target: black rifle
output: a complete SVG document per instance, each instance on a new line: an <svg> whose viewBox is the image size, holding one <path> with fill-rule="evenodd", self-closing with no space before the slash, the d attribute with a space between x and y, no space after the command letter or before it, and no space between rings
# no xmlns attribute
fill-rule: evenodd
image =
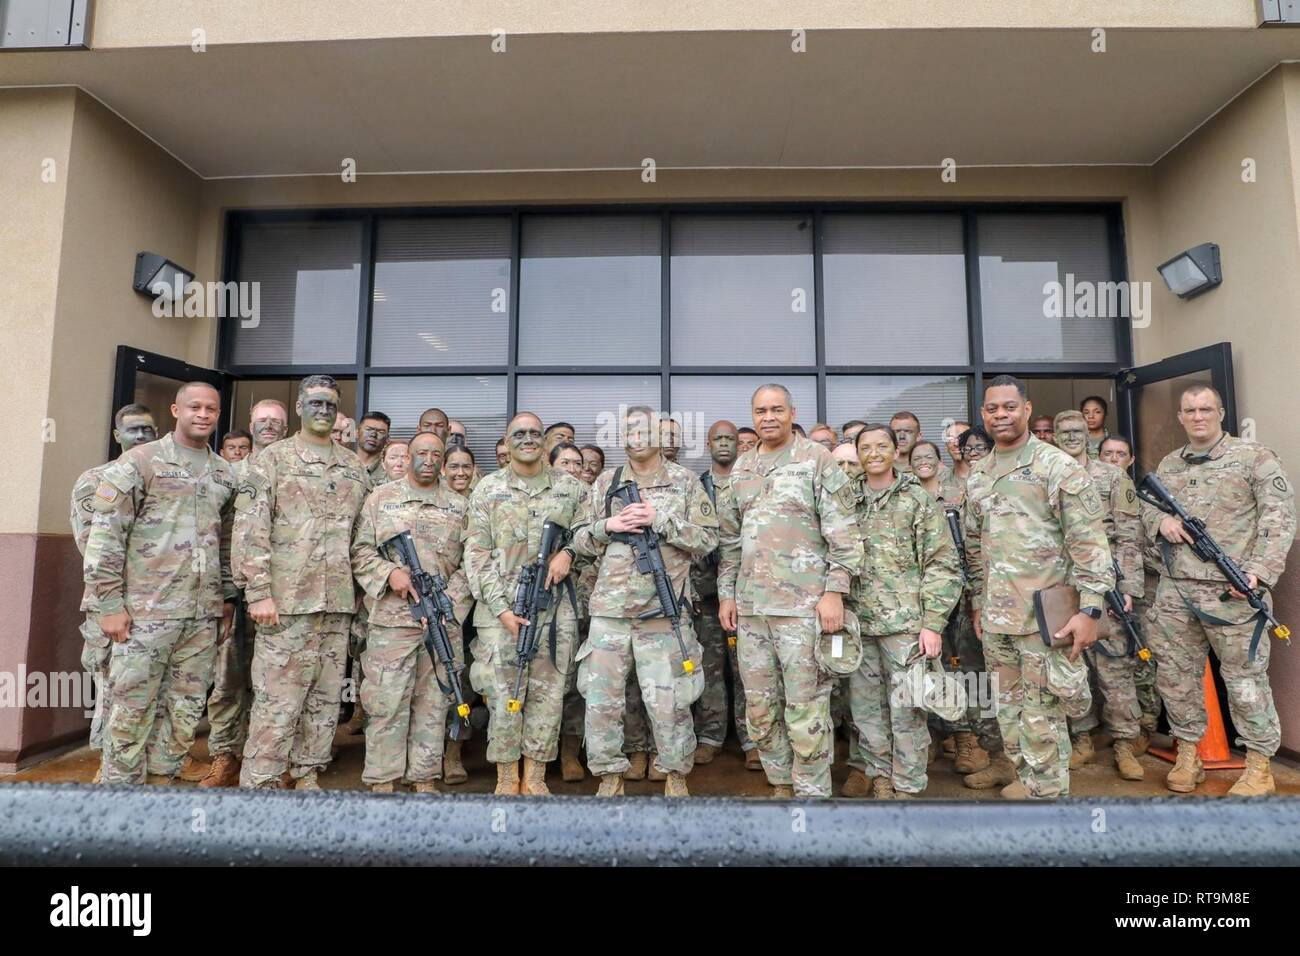
<svg viewBox="0 0 1300 956"><path fill-rule="evenodd" d="M642 620L661 615L670 621L682 656L684 673L692 673L696 664L689 658L680 627L683 599L674 593L663 559L658 534L649 526L637 532L610 532L610 540L626 543L632 550L639 573L651 575L660 606L639 616ZM638 487L633 480L618 482L622 472L620 467L606 497L606 512L614 499L623 501L625 506L641 503Z"/></svg>
<svg viewBox="0 0 1300 956"><path fill-rule="evenodd" d="M1245 573L1223 550L1208 532L1203 521L1190 515L1171 494L1154 473L1148 473L1138 486L1138 494L1143 500L1165 513L1178 518L1192 539L1191 547L1193 552L1201 561L1214 564L1232 588L1241 593L1256 612L1258 623L1250 644L1249 658L1252 662L1263 630L1267 624L1275 637L1289 644L1291 630L1276 618L1263 598L1263 589L1251 589ZM1173 562L1169 542L1160 535L1159 541L1166 568L1172 573ZM1198 618L1213 624L1230 624L1199 610L1184 596L1184 600ZM1219 599L1225 602L1230 599L1230 593L1224 592Z"/></svg>
<svg viewBox="0 0 1300 956"><path fill-rule="evenodd" d="M507 709L513 713L520 712L522 705L520 694L525 673L537 651L540 633L539 619L553 604L551 591L545 586L550 556L562 546L568 530L560 524L547 520L543 525L537 558L521 567L512 611L516 617L525 619L529 622L519 627L516 645L518 667L513 696L507 701ZM553 663L556 655L555 637L557 621L552 621L550 633L550 655Z"/></svg>
<svg viewBox="0 0 1300 956"><path fill-rule="evenodd" d="M434 666L435 679L444 694L451 694L455 701L457 714L460 719L452 722L447 735L453 740L460 740L467 729L470 707L463 695L460 677L462 669L456 662L446 624L455 621L454 607L446 592L447 583L440 575L423 569L410 532L402 531L380 545L390 558L406 568L419 599L410 605L412 616L423 628L424 644ZM438 674L439 663L447 675L446 684Z"/></svg>
<svg viewBox="0 0 1300 956"><path fill-rule="evenodd" d="M957 552L963 588L963 592L959 599L959 603L965 600L965 591L969 583L969 574L963 532L961 524L960 509L953 507L949 507L944 509L949 530ZM959 670L961 662L952 634L956 622L950 621L950 626L945 628L943 637L947 647L949 662L953 670Z"/></svg>
<svg viewBox="0 0 1300 956"><path fill-rule="evenodd" d="M1105 600L1110 612L1122 627L1126 636L1125 649L1122 654L1111 653L1100 640L1095 645L1100 653L1109 657L1130 657L1135 655L1143 661L1149 661L1152 656L1142 637L1132 614L1125 610L1125 596L1119 591L1119 585L1123 578L1118 561L1112 556L1112 562L1116 586L1106 593Z"/></svg>

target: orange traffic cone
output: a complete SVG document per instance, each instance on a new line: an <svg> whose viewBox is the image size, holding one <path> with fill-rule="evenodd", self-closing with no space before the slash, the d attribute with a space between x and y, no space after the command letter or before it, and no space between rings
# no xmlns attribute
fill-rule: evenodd
<svg viewBox="0 0 1300 956"><path fill-rule="evenodd" d="M1210 663L1207 657L1203 677L1203 689L1207 719L1207 730L1197 746L1205 770L1240 769L1245 767L1244 759L1233 756L1230 751ZM1176 761L1176 751L1168 749L1151 747L1147 752L1171 763Z"/></svg>

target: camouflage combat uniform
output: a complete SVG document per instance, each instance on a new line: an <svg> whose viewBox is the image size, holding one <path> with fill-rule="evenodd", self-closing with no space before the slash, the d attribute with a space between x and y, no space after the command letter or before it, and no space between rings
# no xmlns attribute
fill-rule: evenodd
<svg viewBox="0 0 1300 956"><path fill-rule="evenodd" d="M908 667L909 656L917 650L922 627L941 635L963 590L958 559L942 510L912 474L895 473L891 486L876 492L863 481L856 515L865 553L861 574L853 579L852 608L862 628L863 662L850 679L850 710L858 735L858 759L869 777L890 779L896 791L916 794L926 789L929 739L926 710L898 705L895 690Z"/></svg>
<svg viewBox="0 0 1300 956"><path fill-rule="evenodd" d="M544 469L537 477L525 478L509 467L485 475L470 496L464 564L469 586L477 603L473 616L477 634L472 644L471 684L488 700L489 715L487 760L500 765L518 761L521 755L542 763L556 759L566 677L573 659L577 622L564 582L552 588L552 609L538 625L543 630L538 653L533 658L520 691L523 711L512 714L506 706L514 690L517 668L516 640L500 622L499 615L513 606L520 568L536 558L545 521L550 520L571 529L586 496L587 486L567 474ZM550 650L551 620L555 620L554 662Z"/></svg>
<svg viewBox="0 0 1300 956"><path fill-rule="evenodd" d="M1084 711L1091 702L1084 660L1068 660L1068 649L1048 650L1039 635L1033 608L1033 592L1066 582L1079 590L1081 608L1103 608L1105 593L1114 585L1109 551L1102 523L1102 504L1085 469L1064 452L1029 435L1025 446L1007 451L998 450L974 464L967 482L965 526L974 613L980 615L985 655L998 681L998 720L1006 752L1028 792L1035 797L1068 796L1070 744L1066 719L1067 700L1074 711Z"/></svg>
<svg viewBox="0 0 1300 956"><path fill-rule="evenodd" d="M317 447L298 434L267 447L250 466L237 496L232 555L233 571L249 605L273 597L280 624L259 626L251 664L254 694L240 783L245 788L276 783L287 768L296 780L324 769L330 761L342 687L349 624L356 601L349 553L354 527L368 488L364 471L356 454L337 443Z"/></svg>
<svg viewBox="0 0 1300 956"><path fill-rule="evenodd" d="M718 574L718 598L737 600L739 664L745 690L748 732L758 748L768 781L777 786L792 786L796 795L829 797L832 738L829 699L832 681L817 668L812 651L819 629L816 606L826 591L848 595L852 578L862 567L862 551L854 515L855 495L852 483L824 447L795 434L784 448L765 454L759 446L740 455L718 500L722 559Z"/></svg>
<svg viewBox="0 0 1300 956"><path fill-rule="evenodd" d="M236 482L227 462L208 449L206 464L195 474L170 433L159 440L132 448L103 472L90 503L94 516L86 547L83 575L102 615L127 611L132 618L127 641L112 644L110 670L111 700L103 735L103 782L140 783L147 774L174 776L193 742L210 679L223 603L237 598L230 576L229 542L231 505Z"/></svg>
<svg viewBox="0 0 1300 956"><path fill-rule="evenodd" d="M582 737L585 731L585 705L583 697L576 689L577 673L577 662L575 654L566 676L561 735ZM589 632L589 603L598 575L598 567L595 563L585 565L580 572L575 572L575 585L579 617L577 645L581 646Z"/></svg>
<svg viewBox="0 0 1300 956"><path fill-rule="evenodd" d="M717 591L717 571L721 555L716 549L703 559L693 563L691 570L692 585L697 597L694 619L695 631L702 647L705 690L694 706L695 730L698 742L721 748L726 739L728 724L733 722L743 751L747 752L755 748L747 733L744 715L745 702L743 684L740 680L734 635L728 636L720 625ZM718 488L725 487L729 477L718 478L709 469L701 477L701 483L716 508ZM726 672L730 669L732 689L732 710L728 711Z"/></svg>
<svg viewBox="0 0 1300 956"><path fill-rule="evenodd" d="M668 619L651 615L660 608L652 577L638 571L630 544L612 539L606 529L606 498L617 472L611 469L602 473L590 489L588 501L573 535L572 547L577 554L599 560L600 574L590 600L591 621L589 638L577 654L580 664L579 688L586 700L586 735L589 770L596 775L623 774L630 766L623 752L623 718L627 704L626 683L634 665L657 753L655 766L660 772L690 773L696 745L691 706L703 688L701 653L690 623L689 609L684 607L679 624L687 655L697 668L694 674L684 672L682 654ZM642 499L657 511L651 528L659 534L660 550L674 595L685 594L692 560L710 554L717 546L717 513L697 476L678 464L662 459L653 474L638 477L629 465L621 470L621 481L635 481Z"/></svg>
<svg viewBox="0 0 1300 956"><path fill-rule="evenodd" d="M461 625L470 606L469 588L461 564L467 500L438 482L427 490L413 486L408 477L384 485L368 497L362 509L352 547L352 571L365 592L370 626L361 665L368 675L360 700L368 716L363 782L370 785L395 781L423 782L441 778L448 710L454 703L454 694L442 691L438 680L449 687L447 673L432 661L424 645L423 631L414 621L406 598L388 589L389 574L402 565L391 560L379 547L403 530L410 532L423 569L446 580L446 592L456 608L454 618L445 624L457 665L463 664Z"/></svg>
<svg viewBox="0 0 1300 956"><path fill-rule="evenodd" d="M102 729L107 707L112 642L99 628L95 594L86 586L79 609L86 614L80 629L84 642L80 661L83 667L92 677L95 689L95 699L88 746L95 750L102 749ZM94 494L104 473L112 463L108 463L86 470L74 483L71 499L70 522L78 552L84 557L94 511L92 505Z"/></svg>
<svg viewBox="0 0 1300 956"><path fill-rule="evenodd" d="M1141 523L1139 514L1139 530L1143 569L1143 594L1134 600L1133 617L1145 637L1149 632L1148 619L1157 589L1161 559L1159 548L1151 541ZM1140 727L1149 734L1156 732L1163 705L1156 684L1157 663L1153 654L1148 660L1136 659L1134 677L1141 714Z"/></svg>
<svg viewBox="0 0 1300 956"><path fill-rule="evenodd" d="M1122 578L1118 585L1119 591L1137 600L1143 593L1142 559L1139 547L1140 527L1136 492L1131 478L1120 468L1091 457L1087 462L1087 471L1100 497L1103 509L1103 524L1113 558L1118 561ZM1140 719L1142 715L1135 679L1137 658L1128 656L1109 657L1094 646L1085 652L1089 667L1093 671L1101 698L1101 721L1115 739L1136 739L1141 729ZM1122 653L1127 645L1122 626L1107 615L1100 623L1100 631L1106 641L1105 647L1114 653ZM1072 737L1089 732L1098 726L1098 707L1094 708L1085 718L1068 721Z"/></svg>
<svg viewBox="0 0 1300 956"><path fill-rule="evenodd" d="M1149 646L1157 661L1156 681L1175 738L1196 742L1205 734L1207 720L1201 683L1208 649L1214 649L1227 690L1230 715L1239 735L1238 744L1270 758L1280 747L1280 726L1267 673L1272 639L1266 631L1260 638L1253 662L1248 650L1257 624L1254 611L1242 600L1220 601L1227 585L1214 564L1198 560L1188 545L1166 545L1173 568L1162 565L1156 596L1148 617ZM1271 588L1279 581L1296 529L1294 491L1276 455L1263 445L1227 435L1206 453L1194 454L1188 447L1165 456L1156 471L1160 480L1187 512L1205 522L1207 531L1245 573L1257 575L1260 587ZM1143 501L1140 516L1149 538L1159 544L1159 525L1166 514ZM1192 612L1187 601L1199 611L1231 624L1210 623Z"/></svg>

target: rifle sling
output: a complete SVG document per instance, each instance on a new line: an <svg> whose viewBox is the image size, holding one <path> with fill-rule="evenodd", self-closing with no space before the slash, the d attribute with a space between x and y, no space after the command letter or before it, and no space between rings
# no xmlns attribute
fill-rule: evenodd
<svg viewBox="0 0 1300 956"><path fill-rule="evenodd" d="M1202 610L1195 605L1179 585L1173 575L1173 566L1172 549L1169 542L1161 536L1159 540L1163 560L1171 583L1190 612L1204 624L1219 626L1236 626L1240 623L1249 623L1250 618L1243 622L1233 622L1225 620ZM1248 653L1248 662L1252 663L1256 660L1257 650L1266 626L1267 620L1262 611L1257 609L1254 616L1255 626L1250 642Z"/></svg>

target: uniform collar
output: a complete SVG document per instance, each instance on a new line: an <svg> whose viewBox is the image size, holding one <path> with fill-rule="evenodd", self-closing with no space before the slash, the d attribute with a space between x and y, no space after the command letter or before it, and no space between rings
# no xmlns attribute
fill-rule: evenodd
<svg viewBox="0 0 1300 956"><path fill-rule="evenodd" d="M996 448L989 452L987 460L992 463L987 466L991 479L996 480L1030 464L1033 460L1039 448L1045 444L1030 434L1027 441L1018 451L1014 457L999 455Z"/></svg>
<svg viewBox="0 0 1300 956"><path fill-rule="evenodd" d="M634 480L639 487L659 487L670 483L668 461L661 456L658 466L655 471L648 475L642 476L637 475L633 470L630 463L626 466L623 475L625 480Z"/></svg>
<svg viewBox="0 0 1300 956"><path fill-rule="evenodd" d="M544 466L538 476L530 479L520 475L507 465L509 473L507 481L507 486L531 495L536 493L536 489L547 490L554 484L550 469ZM535 486L530 482L538 482Z"/></svg>
<svg viewBox="0 0 1300 956"><path fill-rule="evenodd" d="M174 432L169 432L158 440L158 453L167 463L184 466L188 463L174 437ZM202 450L207 452L207 459L205 465L206 470L212 470L212 464L211 459L214 454L209 446L205 445Z"/></svg>
<svg viewBox="0 0 1300 956"><path fill-rule="evenodd" d="M434 483L428 490L416 487L409 481L409 472L400 479L401 492L398 496L398 501L418 501L427 503L440 504L446 503L446 495L454 493L445 487L441 480Z"/></svg>
<svg viewBox="0 0 1300 956"><path fill-rule="evenodd" d="M336 456L332 441L330 445L328 453L323 454L314 446L304 441L300 432L293 436L294 447L299 458L305 462L328 463L334 460Z"/></svg>
<svg viewBox="0 0 1300 956"><path fill-rule="evenodd" d="M1198 452L1193 452L1189 442L1179 451L1179 457L1188 464L1198 464L1207 460L1216 460L1222 457L1228 451L1230 434L1225 430L1214 444L1204 451Z"/></svg>

